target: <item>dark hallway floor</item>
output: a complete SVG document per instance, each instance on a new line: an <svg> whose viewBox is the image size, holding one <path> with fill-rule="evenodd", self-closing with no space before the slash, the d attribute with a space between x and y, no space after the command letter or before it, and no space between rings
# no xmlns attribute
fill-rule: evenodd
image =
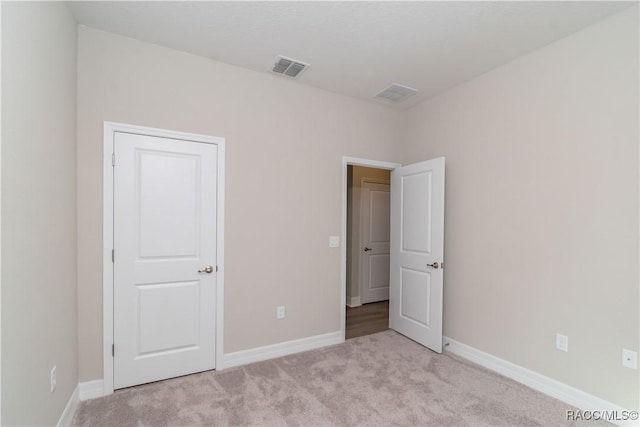
<svg viewBox="0 0 640 427"><path fill-rule="evenodd" d="M388 329L389 323L389 300L367 304L354 308L346 307L346 325L345 338L348 339L380 332Z"/></svg>

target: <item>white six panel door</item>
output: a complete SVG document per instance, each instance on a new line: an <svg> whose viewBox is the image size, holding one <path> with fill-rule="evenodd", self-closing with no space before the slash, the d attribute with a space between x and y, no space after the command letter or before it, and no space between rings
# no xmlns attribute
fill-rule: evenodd
<svg viewBox="0 0 640 427"><path fill-rule="evenodd" d="M216 226L217 146L212 144L117 132L114 141L115 164L114 171L114 247L115 251L114 274L114 389L207 370L215 369ZM203 271L209 264L211 273Z"/></svg>
<svg viewBox="0 0 640 427"><path fill-rule="evenodd" d="M431 160L397 168L391 173L391 245L390 300L390 328L439 353L442 349L443 261L444 209L444 174L445 158Z"/></svg>
<svg viewBox="0 0 640 427"><path fill-rule="evenodd" d="M390 213L390 197L389 184L369 182L365 182L362 186L361 227L361 239L363 243L361 250L361 272L360 277L362 282L361 291L361 302L365 304L389 299L389 287Z"/></svg>

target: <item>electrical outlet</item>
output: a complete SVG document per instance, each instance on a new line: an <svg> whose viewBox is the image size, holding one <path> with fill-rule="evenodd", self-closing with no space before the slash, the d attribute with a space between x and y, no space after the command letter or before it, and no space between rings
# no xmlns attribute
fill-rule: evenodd
<svg viewBox="0 0 640 427"><path fill-rule="evenodd" d="M560 334L556 334L556 349L559 350L567 352L568 350L568 337L565 335Z"/></svg>
<svg viewBox="0 0 640 427"><path fill-rule="evenodd" d="M57 378L56 371L57 367L55 366L54 365L50 372L50 390L51 394L56 388L57 382Z"/></svg>
<svg viewBox="0 0 640 427"><path fill-rule="evenodd" d="M278 306L276 316L277 314L277 319L284 319L285 317L285 306Z"/></svg>
<svg viewBox="0 0 640 427"><path fill-rule="evenodd" d="M339 247L340 243L340 239L339 236L330 236L329 239L329 247Z"/></svg>
<svg viewBox="0 0 640 427"><path fill-rule="evenodd" d="M622 364L623 366L628 368L637 370L638 368L638 353L634 351L626 349L622 349Z"/></svg>

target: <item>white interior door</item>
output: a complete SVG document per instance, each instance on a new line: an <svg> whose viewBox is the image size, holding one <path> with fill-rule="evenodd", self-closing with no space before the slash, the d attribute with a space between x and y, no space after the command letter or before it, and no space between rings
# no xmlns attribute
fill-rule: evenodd
<svg viewBox="0 0 640 427"><path fill-rule="evenodd" d="M362 304L381 301L389 299L389 270L390 262L389 258L390 242L390 188L389 184L370 182L364 181L362 185L361 208L361 229L360 234L361 238L360 259L361 300Z"/></svg>
<svg viewBox="0 0 640 427"><path fill-rule="evenodd" d="M216 238L217 145L117 132L114 139L115 166L114 172L114 389L121 388L215 368Z"/></svg>
<svg viewBox="0 0 640 427"><path fill-rule="evenodd" d="M397 168L391 173L391 257L390 288L390 328L414 340L439 353L442 352L443 259L444 209L444 186L445 158L438 158L431 160Z"/></svg>

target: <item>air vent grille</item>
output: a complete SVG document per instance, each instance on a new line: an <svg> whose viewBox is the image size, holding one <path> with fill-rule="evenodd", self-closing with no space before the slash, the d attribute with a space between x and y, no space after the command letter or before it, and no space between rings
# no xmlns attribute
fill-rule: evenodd
<svg viewBox="0 0 640 427"><path fill-rule="evenodd" d="M301 61L300 61L285 57L280 56L273 66L272 71L275 73L287 76L293 78L299 77L302 72L310 65Z"/></svg>
<svg viewBox="0 0 640 427"><path fill-rule="evenodd" d="M392 84L391 86L376 95L375 97L397 103L403 101L419 91L410 87L397 84Z"/></svg>

